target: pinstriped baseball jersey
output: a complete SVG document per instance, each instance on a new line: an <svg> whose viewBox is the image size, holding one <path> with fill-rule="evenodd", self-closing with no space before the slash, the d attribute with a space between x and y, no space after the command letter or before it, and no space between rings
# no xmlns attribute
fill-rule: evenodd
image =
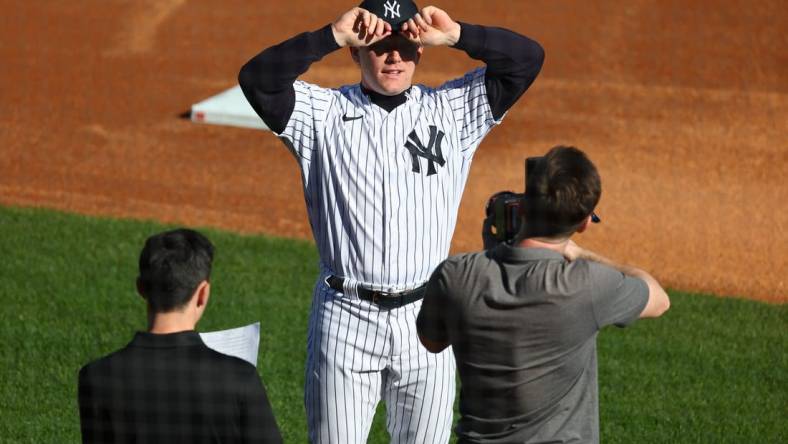
<svg viewBox="0 0 788 444"><path fill-rule="evenodd" d="M408 91L406 102L389 112L373 104L357 84L336 89L327 89L301 81L295 81L295 108L284 130L279 134L300 165L308 215L323 267L355 284L386 291L397 291L414 287L426 281L437 264L447 256L455 227L458 207L468 176L473 154L486 134L499 122L494 119L486 96L484 68L480 68L437 88L415 85Z"/></svg>
<svg viewBox="0 0 788 444"><path fill-rule="evenodd" d="M454 358L449 348L433 356L420 342L414 324L421 300L396 308L386 308L359 295L360 286L393 293L417 287L428 279L435 266L447 256L456 221L457 211L474 152L487 133L533 82L541 67L544 53L537 42L508 30L462 23L460 36L454 47L487 66L434 89L418 85L392 97L354 85L331 90L296 80L313 64L340 47L332 25L299 35L268 48L246 63L239 73L239 83L256 113L283 139L299 163L308 214L321 259L321 273L315 287L309 324L305 381L305 402L310 443L365 443L378 401L385 401L391 443L448 443L454 397ZM344 277L343 289L329 286L326 280L331 274ZM382 0L367 0L369 4L383 8ZM392 9L398 3L385 1ZM362 67L362 77L370 70Z"/></svg>

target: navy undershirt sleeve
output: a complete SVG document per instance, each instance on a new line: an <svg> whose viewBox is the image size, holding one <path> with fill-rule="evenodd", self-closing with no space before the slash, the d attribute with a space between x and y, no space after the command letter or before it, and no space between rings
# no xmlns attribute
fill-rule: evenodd
<svg viewBox="0 0 788 444"><path fill-rule="evenodd" d="M303 33L265 50L246 63L240 71L238 81L249 103L270 129L277 133L283 131L293 111L295 102L294 81L315 62L332 52L340 48L333 36L330 24L317 31ZM470 57L485 62L487 66L485 82L493 117L498 120L512 106L534 81L540 70L544 59L544 51L537 42L506 29L461 23L462 29L460 39L454 47L465 51Z"/></svg>
<svg viewBox="0 0 788 444"><path fill-rule="evenodd" d="M244 94L252 107L270 129L280 134L285 128L294 108L295 98L294 83L299 76L308 70L312 63L318 61L328 54L340 48L333 35L330 24L319 30L300 34L279 44L266 49L246 63L239 73L238 82Z"/></svg>
<svg viewBox="0 0 788 444"><path fill-rule="evenodd" d="M544 50L537 42L512 31L501 28L476 25L460 22L461 28L460 40L452 47L465 51L471 58L483 61L487 66L485 77L486 89L493 116L497 121L516 102L534 81L541 69L544 59Z"/></svg>

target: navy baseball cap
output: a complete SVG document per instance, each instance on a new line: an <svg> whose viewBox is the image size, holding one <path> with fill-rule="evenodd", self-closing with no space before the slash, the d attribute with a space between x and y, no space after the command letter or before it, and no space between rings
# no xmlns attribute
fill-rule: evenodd
<svg viewBox="0 0 788 444"><path fill-rule="evenodd" d="M410 0L365 0L358 6L369 11L390 24L393 32L398 32L402 24L414 16L418 11L416 4Z"/></svg>

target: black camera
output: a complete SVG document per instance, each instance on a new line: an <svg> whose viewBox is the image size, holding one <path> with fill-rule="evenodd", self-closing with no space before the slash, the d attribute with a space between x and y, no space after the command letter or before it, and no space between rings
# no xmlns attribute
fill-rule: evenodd
<svg viewBox="0 0 788 444"><path fill-rule="evenodd" d="M523 215L522 208L524 193L515 193L511 191L502 191L495 194L488 200L485 211L487 217L492 216L492 221L491 232L499 242L508 241L514 238L520 230ZM542 157L528 157L525 162L525 183L527 183L528 174L531 172L536 164Z"/></svg>
<svg viewBox="0 0 788 444"><path fill-rule="evenodd" d="M518 232L520 228L522 216L521 209L524 193L516 193L509 191L502 191L495 194L488 200L485 211L487 217L493 216L491 228L491 232L499 242L506 241L513 239Z"/></svg>

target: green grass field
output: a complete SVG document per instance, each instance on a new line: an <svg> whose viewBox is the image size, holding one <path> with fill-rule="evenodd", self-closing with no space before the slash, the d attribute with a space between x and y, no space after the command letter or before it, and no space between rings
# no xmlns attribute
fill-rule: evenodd
<svg viewBox="0 0 788 444"><path fill-rule="evenodd" d="M0 207L0 318L1 358L0 442L60 443L79 442L79 423L76 396L76 376L81 365L127 344L135 330L145 329L145 304L134 290L137 257L146 237L167 227L156 223L91 218L46 211ZM788 307L748 301L671 292L672 308L663 319L641 322L626 330L607 328L599 336L601 434L603 442L638 443L719 442L742 443L775 443L788 441L786 421L788 376L786 348L788 341ZM205 331L228 328L260 320L262 331L258 368L267 388L287 443L306 443L302 391L307 319L313 282L317 271L317 253L312 243L255 236L245 236L213 230L203 230L216 245L211 303L198 330ZM380 409L369 442L388 442Z"/></svg>

